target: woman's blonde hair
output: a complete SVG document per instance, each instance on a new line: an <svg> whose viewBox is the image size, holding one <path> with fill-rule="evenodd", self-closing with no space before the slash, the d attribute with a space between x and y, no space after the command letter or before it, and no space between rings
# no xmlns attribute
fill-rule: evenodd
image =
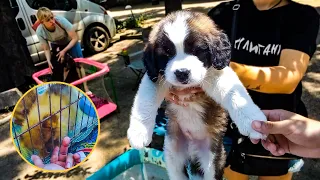
<svg viewBox="0 0 320 180"><path fill-rule="evenodd" d="M40 22L44 21L48 21L48 18L49 20L52 16L53 18L53 14L49 8L45 7L40 7L37 12L37 17Z"/></svg>

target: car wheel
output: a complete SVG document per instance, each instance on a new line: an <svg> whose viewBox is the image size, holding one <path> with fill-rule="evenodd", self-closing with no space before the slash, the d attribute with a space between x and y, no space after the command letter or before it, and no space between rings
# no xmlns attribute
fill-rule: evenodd
<svg viewBox="0 0 320 180"><path fill-rule="evenodd" d="M103 27L99 26L91 26L86 32L84 41L86 50L87 50L91 53L98 53L103 51L107 49L110 43L110 38L107 32Z"/></svg>

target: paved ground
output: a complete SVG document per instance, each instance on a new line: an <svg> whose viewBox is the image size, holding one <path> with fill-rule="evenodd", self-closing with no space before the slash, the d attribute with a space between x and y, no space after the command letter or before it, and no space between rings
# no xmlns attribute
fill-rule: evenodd
<svg viewBox="0 0 320 180"><path fill-rule="evenodd" d="M134 74L128 69L124 68L123 62L116 58L116 54L124 47L128 47L129 54L143 49L143 43L139 38L115 42L106 52L104 52L91 57L100 62L106 63L110 66L112 75L114 76L115 85L119 101L120 113L113 114L101 120L101 131L97 147L87 161L76 169L67 173L55 174L55 179L83 179L99 169L115 157L125 151L128 147L128 143L126 137L126 131L128 127L128 118L130 110L135 93L132 89L135 82ZM0 179L40 179L51 176L50 174L38 171L23 161L15 151L9 136L9 123L0 126L0 152ZM303 97L312 118L320 119L319 109L320 105L320 45L309 66L308 71L303 81L304 90ZM149 5L144 5L134 6L133 12L136 14L142 13L146 13L152 17L144 26L149 26L158 21L164 14L164 9L163 4L156 6ZM320 161L311 159L306 161L306 164L302 172L295 175L294 179L305 180L309 180L320 179ZM220 1L196 3L198 1L189 1L185 0L183 7L204 12L208 11L212 7L218 4ZM109 82L109 79L103 79L101 78L89 84L95 94L106 97L106 93L103 89L102 83L104 82L107 87L108 92L112 98ZM130 15L130 11L123 11L123 8L118 7L110 10L110 14L120 19L126 18ZM320 0L303 0L302 3L311 4L316 7L320 7Z"/></svg>

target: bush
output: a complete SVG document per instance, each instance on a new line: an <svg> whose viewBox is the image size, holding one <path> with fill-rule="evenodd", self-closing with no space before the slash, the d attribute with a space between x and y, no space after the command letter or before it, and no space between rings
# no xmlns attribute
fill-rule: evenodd
<svg viewBox="0 0 320 180"><path fill-rule="evenodd" d="M148 17L148 16L144 14L140 14L138 17L134 17L134 18L131 16L123 21L116 20L116 23L117 31L119 31L123 29L127 29L138 28L142 27L143 21L145 21Z"/></svg>

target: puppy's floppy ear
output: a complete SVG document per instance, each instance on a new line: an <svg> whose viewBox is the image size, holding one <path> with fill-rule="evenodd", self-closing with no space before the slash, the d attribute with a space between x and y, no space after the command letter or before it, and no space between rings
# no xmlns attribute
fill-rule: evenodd
<svg viewBox="0 0 320 180"><path fill-rule="evenodd" d="M220 70L224 68L229 65L231 57L231 44L226 34L220 31L219 31L212 34L210 34L209 42L209 46L211 53L211 60L212 65L215 69Z"/></svg>
<svg viewBox="0 0 320 180"><path fill-rule="evenodd" d="M144 51L143 59L144 65L146 69L147 74L152 81L155 82L158 80L158 76L159 70L158 71L156 60L154 56L154 48L152 44L150 43L148 43Z"/></svg>

